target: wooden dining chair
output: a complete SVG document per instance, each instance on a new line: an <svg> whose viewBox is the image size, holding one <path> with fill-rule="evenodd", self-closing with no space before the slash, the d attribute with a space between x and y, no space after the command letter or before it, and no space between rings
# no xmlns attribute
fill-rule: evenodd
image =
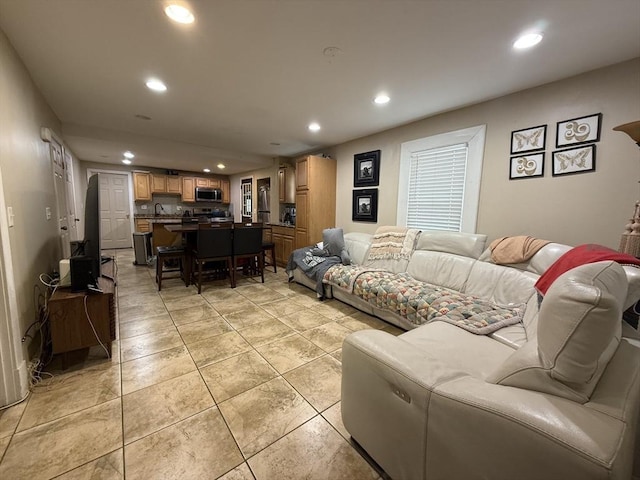
<svg viewBox="0 0 640 480"><path fill-rule="evenodd" d="M232 224L206 224L200 225L197 232L195 244L191 251L191 256L193 260L192 277L192 282L198 287L198 293L201 293L203 278L203 274L206 278L210 272L203 269L207 262L217 262L226 261L226 268L220 269L215 269L216 273L221 271L228 272L230 279L231 288L235 288L235 276L233 258L233 233Z"/></svg>
<svg viewBox="0 0 640 480"><path fill-rule="evenodd" d="M271 225L267 225L263 227L263 234L262 251L263 263L264 267L269 266L273 266L274 272L277 273L276 259L275 254L275 244L272 239L272 229ZM271 240L264 240L265 232L266 230L268 235ZM267 252L269 252L269 262L267 262Z"/></svg>
<svg viewBox="0 0 640 480"><path fill-rule="evenodd" d="M234 223L233 246L233 265L234 275L237 274L238 264L238 260L245 259L249 261L245 263L243 270L248 274L253 273L260 276L263 284L264 282L264 261L262 245L262 223Z"/></svg>

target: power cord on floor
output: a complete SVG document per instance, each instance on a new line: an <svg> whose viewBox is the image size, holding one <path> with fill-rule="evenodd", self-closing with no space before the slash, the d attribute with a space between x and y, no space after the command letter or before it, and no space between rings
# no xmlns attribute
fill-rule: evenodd
<svg viewBox="0 0 640 480"><path fill-rule="evenodd" d="M98 342L102 347L106 353L108 358L110 359L111 355L106 347L100 339L92 322L88 311L87 300L88 302L88 295L84 295L84 306L86 317L96 338Z"/></svg>

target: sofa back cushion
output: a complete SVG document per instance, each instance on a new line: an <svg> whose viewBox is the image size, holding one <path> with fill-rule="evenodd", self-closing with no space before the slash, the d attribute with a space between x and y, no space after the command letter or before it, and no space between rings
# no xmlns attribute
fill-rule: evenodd
<svg viewBox="0 0 640 480"><path fill-rule="evenodd" d="M487 236L482 234L474 234L454 232L422 232L418 240L416 247L416 251L423 250L447 253L469 257L475 259L479 258L485 248Z"/></svg>
<svg viewBox="0 0 640 480"><path fill-rule="evenodd" d="M476 260L465 256L443 253L436 251L420 250L416 250L413 254L407 268L407 273L417 280L444 287L461 292L463 292L468 277L472 267Z"/></svg>
<svg viewBox="0 0 640 480"><path fill-rule="evenodd" d="M627 292L627 281L625 271L615 262L605 261L580 266L561 275L548 290L540 307L537 337L515 352L488 380L495 383L549 393L583 403L589 399L607 365L617 349L621 338L621 322L622 308Z"/></svg>
<svg viewBox="0 0 640 480"><path fill-rule="evenodd" d="M350 232L344 234L345 247L351 259L352 263L360 265L364 264L373 236L372 234L357 232Z"/></svg>
<svg viewBox="0 0 640 480"><path fill-rule="evenodd" d="M485 298L502 305L527 303L533 295L538 295L533 287L539 276L533 273L506 266L503 266L477 260L472 267L463 293Z"/></svg>

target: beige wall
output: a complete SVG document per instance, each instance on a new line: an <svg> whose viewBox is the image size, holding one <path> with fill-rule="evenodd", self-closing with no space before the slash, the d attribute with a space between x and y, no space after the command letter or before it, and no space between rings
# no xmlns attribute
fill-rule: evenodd
<svg viewBox="0 0 640 480"><path fill-rule="evenodd" d="M55 211L56 207L52 169L49 154L49 145L40 139L40 128L46 126L55 132L60 133L60 123L41 95L4 33L0 31L0 162L6 206L13 208L16 226L9 228L9 240L11 251L20 322L22 333L35 318L34 305L34 285L39 284L38 276L42 273L49 273L56 267L61 255ZM51 207L53 214L51 220L46 220L45 207Z"/></svg>
<svg viewBox="0 0 640 480"><path fill-rule="evenodd" d="M599 243L617 249L621 233L633 211L635 201L640 199L640 153L627 134L612 131L613 126L640 119L640 58L627 62L433 117L334 147L327 152L338 160L337 183L337 225L348 231L374 231L378 225L396 224L397 193L401 142L482 124L487 127L477 232L486 233L492 239L500 236L525 234L573 245L584 243ZM601 139L596 148L596 172L556 177L551 176L551 156L555 146L556 122L594 113L603 113ZM353 154L381 149L381 170L379 192L378 224L351 222L351 193L353 189ZM509 181L510 136L512 131L547 123L547 134L544 177Z"/></svg>

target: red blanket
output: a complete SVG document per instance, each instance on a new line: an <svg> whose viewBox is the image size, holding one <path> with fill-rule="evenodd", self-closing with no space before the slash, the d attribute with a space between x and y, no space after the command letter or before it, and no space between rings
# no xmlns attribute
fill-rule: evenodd
<svg viewBox="0 0 640 480"><path fill-rule="evenodd" d="M628 254L618 252L610 248L595 244L584 244L576 247L570 250L563 255L550 266L536 282L535 287L542 295L546 294L547 290L556 279L561 275L571 269L584 264L593 263L606 260L615 261L621 264L628 264L640 266L640 260L637 258Z"/></svg>

